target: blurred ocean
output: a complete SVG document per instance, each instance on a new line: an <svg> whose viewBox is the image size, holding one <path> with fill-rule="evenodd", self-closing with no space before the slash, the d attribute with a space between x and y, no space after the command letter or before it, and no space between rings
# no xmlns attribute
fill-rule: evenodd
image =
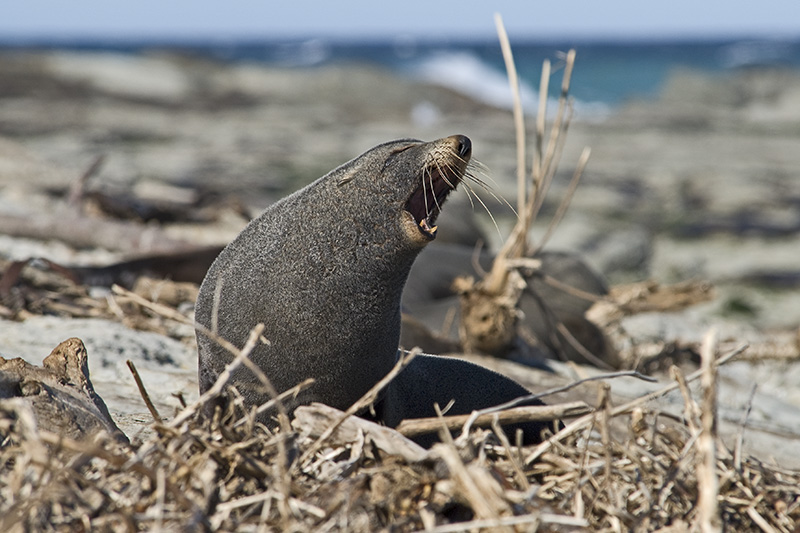
<svg viewBox="0 0 800 533"><path fill-rule="evenodd" d="M742 69L766 66L800 70L800 40L730 40L721 41L563 42L511 42L527 110L534 110L542 60L551 59L555 73L563 63L564 53L573 46L577 51L577 61L571 91L577 107L589 112L602 112L631 99L645 99L657 97L670 73L677 69L691 69L714 75ZM377 42L353 42L319 39L288 41L201 42L176 44L161 42L104 42L0 43L0 50L4 47L139 53L165 48L231 62L253 61L283 67L315 67L349 63L365 63L387 68L398 74L444 85L493 105L510 106L511 99L500 47L496 41L476 42L437 42L400 38ZM551 81L551 94L556 96L560 83L560 75Z"/></svg>

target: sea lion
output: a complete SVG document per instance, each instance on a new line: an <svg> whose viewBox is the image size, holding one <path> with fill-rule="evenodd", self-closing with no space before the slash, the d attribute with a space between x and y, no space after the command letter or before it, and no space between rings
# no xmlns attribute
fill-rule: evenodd
<svg viewBox="0 0 800 533"><path fill-rule="evenodd" d="M216 258L200 288L196 306L196 321L241 347L255 324L264 323L267 342L259 343L250 355L280 393L311 376L316 383L285 404L290 413L299 405L317 401L345 410L391 370L398 357L402 290L415 257L437 234L436 219L445 200L464 177L472 150L471 141L461 134L429 142L403 139L379 145L268 208L239 234ZM494 372L461 360L420 355L390 385L374 410L378 419L393 427L402 419L434 415L433 402L443 407L454 399L450 414L468 413L528 394L525 388ZM229 362L232 356L206 335L198 333L200 390L206 392ZM270 399L256 378L246 367L235 370L232 379L247 405L258 405ZM528 442L538 441L546 423L519 424Z"/></svg>

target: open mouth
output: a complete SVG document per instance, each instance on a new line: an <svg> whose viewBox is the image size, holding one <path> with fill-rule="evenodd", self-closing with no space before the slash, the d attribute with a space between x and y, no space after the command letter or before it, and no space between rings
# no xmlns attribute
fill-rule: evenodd
<svg viewBox="0 0 800 533"><path fill-rule="evenodd" d="M437 231L436 220L447 197L455 189L462 179L471 156L472 146L469 138L462 135L455 135L441 140L446 147L435 150L421 173L418 187L412 193L406 203L405 209L413 218L420 233L428 240L434 240Z"/></svg>
<svg viewBox="0 0 800 533"><path fill-rule="evenodd" d="M455 169L434 169L423 172L420 185L412 194L406 204L405 209L413 216L419 230L425 237L431 240L435 238L437 227L435 223L443 205L451 191L455 189L462 177L462 173Z"/></svg>

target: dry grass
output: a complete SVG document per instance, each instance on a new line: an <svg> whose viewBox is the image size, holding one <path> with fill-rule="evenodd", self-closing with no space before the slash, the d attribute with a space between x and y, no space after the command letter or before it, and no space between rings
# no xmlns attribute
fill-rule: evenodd
<svg viewBox="0 0 800 533"><path fill-rule="evenodd" d="M524 450L510 445L505 435L483 430L472 431L468 438L450 439L448 433L431 451L423 451L396 432L353 418L343 422L337 411L319 424L296 420L292 427L274 432L252 423L251 414L240 409L208 422L198 418L200 403L188 407L167 423L155 424L156 434L144 442L125 446L99 436L94 442L75 442L37 427L25 402L5 402L0 418L0 531L154 530L319 531L463 531L489 528L506 531L652 531L671 526L673 531L696 530L708 517L700 505L709 478L716 486L707 505L712 518L732 531L796 531L800 524L800 474L727 451L713 432L713 425L685 388L685 424L650 410L644 400L614 407L607 393L602 393L594 412L572 422L540 446ZM713 381L718 360L693 377ZM712 396L714 389L704 382L703 390ZM336 422L341 426L335 431L325 431ZM700 479L703 464L711 467ZM704 408L714 396L703 398Z"/></svg>
<svg viewBox="0 0 800 533"><path fill-rule="evenodd" d="M90 442L77 442L37 426L29 405L20 398L0 401L0 531L148 531L169 530L272 531L657 531L690 531L717 520L729 531L796 531L800 524L800 474L726 450L713 429L715 369L741 352L741 348L717 358L710 341L703 350L704 368L685 377L675 368L673 385L622 405L614 405L606 391L602 393L592 413L565 422L565 428L533 449L512 446L515 437L481 429L454 440L444 433L443 443L428 451L415 446L398 432L313 406L276 432L252 423L252 414L238 405L226 416L203 421L198 415L204 403L228 386L224 376L211 393L155 427L155 433L145 441L125 446L101 436ZM681 389L685 405L683 421L658 412L657 399L669 390ZM177 312L117 290L165 320L186 320ZM699 405L684 384L703 378ZM246 346L232 364L246 364Z"/></svg>

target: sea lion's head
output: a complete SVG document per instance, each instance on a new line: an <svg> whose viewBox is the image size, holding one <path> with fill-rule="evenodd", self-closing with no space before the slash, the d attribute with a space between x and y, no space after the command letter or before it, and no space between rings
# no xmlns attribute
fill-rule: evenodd
<svg viewBox="0 0 800 533"><path fill-rule="evenodd" d="M354 161L355 165L341 174L339 184L343 185L352 182L361 182L356 186L373 188L373 198L390 211L382 213L374 212L376 216L386 217L387 221L396 220L404 241L418 249L435 239L437 231L436 220L447 197L463 179L472 153L471 139L463 135L454 135L430 142L425 142L413 139L404 139L385 143L374 148ZM365 174L363 166L367 162L371 167L370 172ZM362 181L366 176L368 183ZM355 169L359 172L347 172Z"/></svg>

